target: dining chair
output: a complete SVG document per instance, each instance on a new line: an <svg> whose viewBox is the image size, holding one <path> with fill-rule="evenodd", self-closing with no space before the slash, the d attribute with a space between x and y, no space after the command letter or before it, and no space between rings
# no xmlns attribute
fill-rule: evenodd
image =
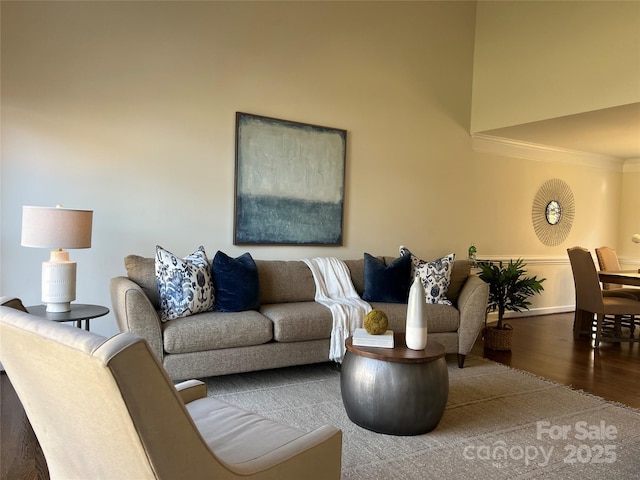
<svg viewBox="0 0 640 480"><path fill-rule="evenodd" d="M576 320L580 318L579 312L587 312L596 318L596 331L594 344L597 348L601 340L614 341L640 341L640 339L623 337L619 335L603 338L603 324L606 316L612 316L618 319L626 315L640 315L640 301L624 297L610 296L604 296L593 258L587 249L578 246L567 249L572 270L576 294ZM574 338L579 332L580 322L576 321L574 325Z"/></svg>
<svg viewBox="0 0 640 480"><path fill-rule="evenodd" d="M174 385L146 342L136 335L128 332L106 338L98 334L41 318L0 305L0 358L30 420L44 453L51 477L59 479L134 479L138 480L211 479L292 479L340 479L342 435L340 430L326 424L308 432L266 418L207 395L206 385L202 381L192 380Z"/></svg>
<svg viewBox="0 0 640 480"><path fill-rule="evenodd" d="M619 261L616 251L609 247L603 246L595 249L596 255L599 265L600 270L609 271L618 271L622 270ZM640 301L640 288L634 287L624 287L620 284L604 283L602 284L603 291L610 292L611 295L619 296L623 296Z"/></svg>
<svg viewBox="0 0 640 480"><path fill-rule="evenodd" d="M603 246L595 249L596 255L600 270L609 271L619 271L621 268L617 254L615 250L607 246ZM640 301L640 288L634 287L625 287L619 284L611 283L602 283L603 296L613 296L631 298L629 299ZM606 316L604 322L606 324L613 320L614 324L618 326L624 326L628 327L633 337L635 331L636 317L627 315L619 318Z"/></svg>

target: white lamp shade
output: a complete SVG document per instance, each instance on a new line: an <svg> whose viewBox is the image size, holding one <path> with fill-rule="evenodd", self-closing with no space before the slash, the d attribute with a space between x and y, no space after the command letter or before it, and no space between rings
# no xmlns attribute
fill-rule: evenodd
<svg viewBox="0 0 640 480"><path fill-rule="evenodd" d="M640 243L640 233L637 233L632 235L632 241L635 243Z"/></svg>
<svg viewBox="0 0 640 480"><path fill-rule="evenodd" d="M59 207L45 207L23 206L22 229L21 245L26 247L47 248L65 248L74 249L91 247L93 211L70 209Z"/></svg>

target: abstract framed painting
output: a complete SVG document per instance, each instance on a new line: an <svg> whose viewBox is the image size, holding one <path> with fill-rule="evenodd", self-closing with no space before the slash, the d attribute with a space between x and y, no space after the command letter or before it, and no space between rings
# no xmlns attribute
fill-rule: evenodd
<svg viewBox="0 0 640 480"><path fill-rule="evenodd" d="M236 117L235 211L234 232L234 244L321 245L342 245L343 235L344 185L346 153L346 130L326 127L237 112Z"/></svg>

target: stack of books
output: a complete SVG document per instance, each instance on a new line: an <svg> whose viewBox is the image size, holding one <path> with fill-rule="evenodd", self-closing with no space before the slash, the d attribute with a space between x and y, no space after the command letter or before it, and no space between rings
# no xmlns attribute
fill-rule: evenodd
<svg viewBox="0 0 640 480"><path fill-rule="evenodd" d="M393 331L388 330L383 334L376 335L370 334L363 328L357 328L353 335L352 344L355 346L378 347L387 348L394 348L394 340Z"/></svg>

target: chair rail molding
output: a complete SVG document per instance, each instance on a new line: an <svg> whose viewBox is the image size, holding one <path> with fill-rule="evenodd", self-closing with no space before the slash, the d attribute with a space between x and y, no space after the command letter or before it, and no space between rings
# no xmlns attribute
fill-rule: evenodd
<svg viewBox="0 0 640 480"><path fill-rule="evenodd" d="M622 172L626 168L632 168L635 164L631 161L609 156L566 149L559 147L538 144L479 133L472 134L473 151L484 153L491 153L506 156L543 162L565 164L587 167L616 172ZM626 167L627 163L631 165Z"/></svg>
<svg viewBox="0 0 640 480"><path fill-rule="evenodd" d="M640 268L640 257L635 257L619 256L619 263L620 263L624 265L632 265L639 266Z"/></svg>
<svg viewBox="0 0 640 480"><path fill-rule="evenodd" d="M488 261L497 262L501 261L506 262L520 258L522 258L527 265L569 265L569 260L567 255L539 255L511 254L508 255L502 254L500 255L482 255L479 261L485 260ZM621 264L636 265L640 266L640 257L619 256L619 260Z"/></svg>
<svg viewBox="0 0 640 480"><path fill-rule="evenodd" d="M516 254L511 255L483 255L480 260L485 260L495 262L503 261L508 263L511 260L515 260L519 258L523 259L525 264L530 265L569 265L569 260L567 255L554 255L552 256Z"/></svg>
<svg viewBox="0 0 640 480"><path fill-rule="evenodd" d="M632 159L628 159L624 161L623 169L623 173L639 173L640 171L640 158L636 158Z"/></svg>

